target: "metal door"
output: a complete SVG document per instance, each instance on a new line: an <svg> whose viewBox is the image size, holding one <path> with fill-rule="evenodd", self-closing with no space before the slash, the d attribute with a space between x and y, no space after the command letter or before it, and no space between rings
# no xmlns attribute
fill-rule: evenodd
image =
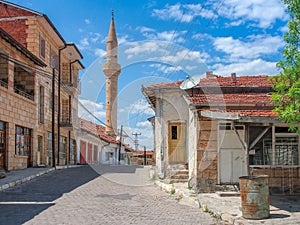
<svg viewBox="0 0 300 225"><path fill-rule="evenodd" d="M223 184L234 184L239 182L239 177L242 176L247 175L246 172L247 165L246 162L246 151L243 146L241 140L244 141L245 135L245 131L243 126L236 126L237 130L235 131L231 124L230 126L222 127L226 129L219 128L219 134L218 138L219 148L219 167L218 172L219 178L219 182Z"/></svg>

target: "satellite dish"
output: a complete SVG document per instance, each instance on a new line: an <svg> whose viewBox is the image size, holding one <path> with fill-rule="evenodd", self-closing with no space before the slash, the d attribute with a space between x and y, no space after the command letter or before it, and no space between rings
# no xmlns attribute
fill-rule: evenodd
<svg viewBox="0 0 300 225"><path fill-rule="evenodd" d="M202 76L197 76L189 77L187 74L186 80L180 85L180 89L184 90L193 88L193 87L197 86L200 81L200 77Z"/></svg>

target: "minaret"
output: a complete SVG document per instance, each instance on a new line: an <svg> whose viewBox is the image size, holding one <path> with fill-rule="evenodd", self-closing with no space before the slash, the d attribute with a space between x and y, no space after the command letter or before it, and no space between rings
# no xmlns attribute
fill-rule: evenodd
<svg viewBox="0 0 300 225"><path fill-rule="evenodd" d="M115 131L113 130L117 130L117 109L118 103L117 105L118 85L118 76L121 71L121 67L118 63L118 44L115 27L114 20L114 14L112 10L112 17L108 34L106 45L106 62L103 66L103 71L106 77L106 132L112 136L116 136Z"/></svg>

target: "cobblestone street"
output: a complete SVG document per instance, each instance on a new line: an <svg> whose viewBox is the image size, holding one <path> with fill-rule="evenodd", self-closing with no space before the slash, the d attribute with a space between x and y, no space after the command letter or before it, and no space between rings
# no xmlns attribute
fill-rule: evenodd
<svg viewBox="0 0 300 225"><path fill-rule="evenodd" d="M29 182L1 192L0 195L1 202L0 207L0 224L100 224L218 224L218 221L212 218L206 213L191 205L179 204L174 197L162 191L148 181L148 184L142 185L142 181L147 181L143 175L143 168L127 167L106 167L110 170L103 170L103 168L98 168L97 173L88 166L55 171L37 178Z"/></svg>

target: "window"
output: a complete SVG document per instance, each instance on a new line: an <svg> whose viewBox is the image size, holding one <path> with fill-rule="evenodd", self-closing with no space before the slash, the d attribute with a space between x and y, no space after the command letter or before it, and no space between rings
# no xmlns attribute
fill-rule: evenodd
<svg viewBox="0 0 300 225"><path fill-rule="evenodd" d="M53 109L53 103L52 92L50 89L49 94L49 108L52 109Z"/></svg>
<svg viewBox="0 0 300 225"><path fill-rule="evenodd" d="M55 51L50 45L50 53L49 60L50 58L49 64L52 68L54 65L54 67L57 71L59 67L59 62L58 53L57 55Z"/></svg>
<svg viewBox="0 0 300 225"><path fill-rule="evenodd" d="M98 146L96 145L94 145L94 152L93 159L94 163L97 163L98 161Z"/></svg>
<svg viewBox="0 0 300 225"><path fill-rule="evenodd" d="M276 137L275 148L273 152L272 147L272 141L269 139L265 139L263 143L264 144L263 153L263 165L297 165L299 164L298 153L298 145L299 141L298 140L299 136L293 136L289 137L287 136L285 137Z"/></svg>
<svg viewBox="0 0 300 225"><path fill-rule="evenodd" d="M46 43L44 38L40 35L39 40L40 38L40 55L42 58L46 58L45 57L46 53L45 55L46 49Z"/></svg>
<svg viewBox="0 0 300 225"><path fill-rule="evenodd" d="M172 136L172 140L177 140L177 126L172 126L171 128Z"/></svg>
<svg viewBox="0 0 300 225"><path fill-rule="evenodd" d="M31 129L25 128L20 126L16 126L16 142L15 147L16 145L15 153L16 155L27 156L30 154L31 148Z"/></svg>
<svg viewBox="0 0 300 225"><path fill-rule="evenodd" d="M66 153L66 146L67 148L66 143L66 137L62 136L60 136L60 145L59 158L61 159L65 159Z"/></svg>
<svg viewBox="0 0 300 225"><path fill-rule="evenodd" d="M40 123L44 123L44 87L42 86L40 86L39 91L39 121Z"/></svg>
<svg viewBox="0 0 300 225"><path fill-rule="evenodd" d="M74 162L75 157L74 157L76 150L76 141L73 139L71 139L70 142L70 154L69 158L70 162Z"/></svg>
<svg viewBox="0 0 300 225"><path fill-rule="evenodd" d="M267 165L284 166L299 165L299 136L291 134L276 134L274 150L273 151L272 144L272 138L264 138L260 145L258 142L257 148L252 150L253 151L250 160L251 165Z"/></svg>
<svg viewBox="0 0 300 225"><path fill-rule="evenodd" d="M43 146L43 137L39 135L37 137L38 145L38 149L37 147L38 152L42 152Z"/></svg>
<svg viewBox="0 0 300 225"><path fill-rule="evenodd" d="M46 144L47 148L47 155L49 158L50 160L52 157L52 134L51 132L47 132L47 138L46 142L47 140L47 146Z"/></svg>

